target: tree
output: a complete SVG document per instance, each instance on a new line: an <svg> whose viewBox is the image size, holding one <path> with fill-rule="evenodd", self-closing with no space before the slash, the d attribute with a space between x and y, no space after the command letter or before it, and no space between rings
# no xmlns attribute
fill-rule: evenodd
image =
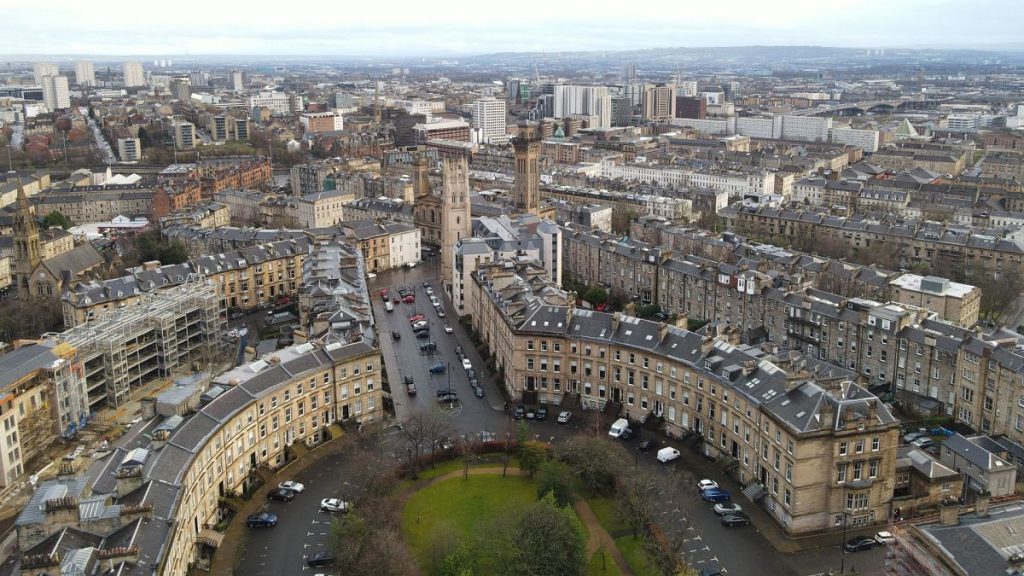
<svg viewBox="0 0 1024 576"><path fill-rule="evenodd" d="M43 218L43 225L47 228L57 226L65 230L73 226L73 221L58 211L52 211Z"/></svg>
<svg viewBox="0 0 1024 576"><path fill-rule="evenodd" d="M548 494L552 495L559 506L567 506L572 503L574 495L573 478L568 466L561 462L549 459L541 463L536 474L537 482L537 494L539 499Z"/></svg>
<svg viewBox="0 0 1024 576"><path fill-rule="evenodd" d="M158 260L164 265L181 263L188 260L188 251L184 243L177 240L166 241L162 239L158 230L150 230L136 236L133 245L135 254L139 262Z"/></svg>
<svg viewBox="0 0 1024 576"><path fill-rule="evenodd" d="M40 334L47 332L63 331L64 327L63 315L61 303L58 298L38 298L29 300L9 300L0 302L0 341L10 342L23 338L38 338Z"/></svg>
<svg viewBox="0 0 1024 576"><path fill-rule="evenodd" d="M616 501L617 513L632 529L634 538L640 537L642 533L646 536L647 528L652 519L654 504L658 491L658 485L647 472L634 468L629 472L618 476L616 484Z"/></svg>
<svg viewBox="0 0 1024 576"><path fill-rule="evenodd" d="M532 478L546 459L546 450L544 445L536 441L524 441L519 443L518 448L518 456L520 464L520 469L528 473Z"/></svg>
<svg viewBox="0 0 1024 576"><path fill-rule="evenodd" d="M598 437L574 437L562 446L557 455L560 461L564 462L586 492L593 495L610 494L614 489L618 470L624 466L626 460L623 448Z"/></svg>
<svg viewBox="0 0 1024 576"><path fill-rule="evenodd" d="M591 304L604 303L608 297L607 291L603 287L596 285L590 287L582 294L582 298Z"/></svg>
<svg viewBox="0 0 1024 576"><path fill-rule="evenodd" d="M586 563L586 535L582 525L571 508L558 506L553 495L549 494L540 500L497 520L481 545L486 545L493 551L498 569L504 576L583 576Z"/></svg>
<svg viewBox="0 0 1024 576"><path fill-rule="evenodd" d="M1016 298L1024 288L1024 275L1018 266L1009 266L1001 272L997 278L992 272L981 267L970 268L965 276L965 282L978 287L981 291L980 309L981 315L991 321L996 322L1003 316Z"/></svg>

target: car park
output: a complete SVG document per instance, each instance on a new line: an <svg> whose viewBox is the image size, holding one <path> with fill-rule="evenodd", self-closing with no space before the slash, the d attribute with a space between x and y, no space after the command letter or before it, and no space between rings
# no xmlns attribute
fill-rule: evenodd
<svg viewBox="0 0 1024 576"><path fill-rule="evenodd" d="M536 410L535 417L536 420L546 420L548 412L546 407L542 406Z"/></svg>
<svg viewBox="0 0 1024 576"><path fill-rule="evenodd" d="M472 369L472 364L469 360L464 358L463 360L462 358L462 365L465 370L469 370Z"/></svg>
<svg viewBox="0 0 1024 576"><path fill-rule="evenodd" d="M290 490L296 493L301 493L305 489L304 485L296 481L292 480L288 480L279 484L278 488Z"/></svg>
<svg viewBox="0 0 1024 576"><path fill-rule="evenodd" d="M296 493L293 491L280 488L275 488L267 493L267 498L271 500L278 501L289 502L294 499Z"/></svg>
<svg viewBox="0 0 1024 576"><path fill-rule="evenodd" d="M562 424L568 424L571 419L572 415L571 411L563 411L558 414L557 423Z"/></svg>
<svg viewBox="0 0 1024 576"><path fill-rule="evenodd" d="M307 565L311 567L316 567L329 566L335 564L335 557L332 553L325 551L317 551L307 558Z"/></svg>
<svg viewBox="0 0 1024 576"><path fill-rule="evenodd" d="M845 543L844 548L847 552L855 552L863 550L869 550L879 543L874 538L866 536L859 536L849 540Z"/></svg>
<svg viewBox="0 0 1024 576"><path fill-rule="evenodd" d="M714 505L713 509L716 514L721 516L742 513L742 508L740 505L730 502L722 502Z"/></svg>
<svg viewBox="0 0 1024 576"><path fill-rule="evenodd" d="M697 484L698 490L702 492L708 489L717 489L719 485L715 481L708 479L701 479Z"/></svg>
<svg viewBox="0 0 1024 576"><path fill-rule="evenodd" d="M272 527L277 525L278 521L278 517L273 514L264 512L262 513L252 514L247 519L247 525L249 528L258 527Z"/></svg>
<svg viewBox="0 0 1024 576"><path fill-rule="evenodd" d="M656 445L656 441L649 439L640 442L638 446L638 450L644 452L648 451Z"/></svg>
<svg viewBox="0 0 1024 576"><path fill-rule="evenodd" d="M434 374L441 374L446 371L446 367L443 362L439 362L430 367L430 372Z"/></svg>
<svg viewBox="0 0 1024 576"><path fill-rule="evenodd" d="M347 513L350 507L349 503L337 498L322 499L320 505L320 510L325 512L336 513Z"/></svg>
<svg viewBox="0 0 1024 576"><path fill-rule="evenodd" d="M750 525L750 520L746 515L740 514L730 514L722 517L721 522L723 525L729 527Z"/></svg>
<svg viewBox="0 0 1024 576"><path fill-rule="evenodd" d="M702 497L705 501L712 502L722 502L731 500L731 495L728 491L718 488L713 488L702 491Z"/></svg>

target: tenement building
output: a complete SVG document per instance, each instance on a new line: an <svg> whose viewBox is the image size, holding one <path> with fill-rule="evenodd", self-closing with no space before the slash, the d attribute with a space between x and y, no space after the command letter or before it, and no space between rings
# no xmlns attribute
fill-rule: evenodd
<svg viewBox="0 0 1024 576"><path fill-rule="evenodd" d="M706 454L735 461L735 473L753 500L761 502L789 534L800 534L836 528L847 518L850 526L863 526L889 519L900 427L883 403L863 386L854 372L794 351L781 350L770 344L761 347L738 344L737 340L695 333L663 323L575 308L568 294L552 285L536 265L501 261L481 264L473 275L467 300L472 322L494 360L502 384L513 398L528 402L578 404L588 408L619 408L632 422L655 420L671 436L701 435Z"/></svg>

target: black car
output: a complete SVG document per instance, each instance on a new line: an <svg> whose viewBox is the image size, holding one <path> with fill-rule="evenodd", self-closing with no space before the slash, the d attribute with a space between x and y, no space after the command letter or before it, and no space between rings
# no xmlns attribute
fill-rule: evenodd
<svg viewBox="0 0 1024 576"><path fill-rule="evenodd" d="M632 440L635 436L633 432L630 428L627 428L620 434L619 439L625 441Z"/></svg>
<svg viewBox="0 0 1024 576"><path fill-rule="evenodd" d="M436 343L432 342L426 342L428 343L421 344L419 348L421 352L434 352L438 349Z"/></svg>
<svg viewBox="0 0 1024 576"><path fill-rule="evenodd" d="M721 521L723 525L729 527L750 525L750 521L748 517L742 514L730 514L722 517Z"/></svg>
<svg viewBox="0 0 1024 576"><path fill-rule="evenodd" d="M441 403L450 402L454 402L458 401L457 395L453 392L449 393L441 394L438 395L438 402Z"/></svg>
<svg viewBox="0 0 1024 576"><path fill-rule="evenodd" d="M525 418L525 407L521 405L514 407L513 414L513 419L518 420Z"/></svg>
<svg viewBox="0 0 1024 576"><path fill-rule="evenodd" d="M267 498L271 500L289 502L295 498L295 492L291 490L280 488L276 488L268 492Z"/></svg>
<svg viewBox="0 0 1024 576"><path fill-rule="evenodd" d="M430 335L428 330L424 329L425 330L417 331L416 334L416 338L420 339L424 339L429 338Z"/></svg>
<svg viewBox="0 0 1024 576"><path fill-rule="evenodd" d="M316 567L329 566L335 564L335 557L332 553L325 551L320 551L312 554L311 556L307 558L307 565L311 567Z"/></svg>
<svg viewBox="0 0 1024 576"><path fill-rule="evenodd" d="M426 288L431 287L431 283L426 281L422 283L423 288Z"/></svg>
<svg viewBox="0 0 1024 576"><path fill-rule="evenodd" d="M400 332L396 331L392 331L392 338L395 340L399 340L401 339L401 335Z"/></svg>
<svg viewBox="0 0 1024 576"><path fill-rule="evenodd" d="M874 547L877 543L876 539L866 536L860 536L851 539L846 542L844 547L847 552L854 552L864 550L868 550Z"/></svg>
<svg viewBox="0 0 1024 576"><path fill-rule="evenodd" d="M641 441L638 446L638 450L643 451L648 451L656 446L656 441L649 439Z"/></svg>
<svg viewBox="0 0 1024 576"><path fill-rule="evenodd" d="M276 515L264 512L251 515L247 518L247 526L251 528L254 527L272 527L277 525L278 519Z"/></svg>
<svg viewBox="0 0 1024 576"><path fill-rule="evenodd" d="M548 414L547 407L542 406L537 409L535 416L535 420L545 420Z"/></svg>
<svg viewBox="0 0 1024 576"><path fill-rule="evenodd" d="M484 395L484 391L481 386L476 386L474 388L473 387L474 393L477 398L484 398L485 394Z"/></svg>

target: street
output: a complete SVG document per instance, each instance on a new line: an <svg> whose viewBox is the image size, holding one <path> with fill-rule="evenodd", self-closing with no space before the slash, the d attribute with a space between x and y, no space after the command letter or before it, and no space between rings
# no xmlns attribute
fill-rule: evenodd
<svg viewBox="0 0 1024 576"><path fill-rule="evenodd" d="M384 272L368 283L382 351L399 422L416 410L440 410L455 434L489 431L501 438L512 426L492 374L482 374L482 363L441 289L433 266L426 263L413 269ZM659 434L657 447L647 452L638 452L639 437L625 443L629 451L636 455L634 465L648 470L654 477L663 479L659 494L662 509L656 513L658 525L666 534L685 529L683 554L694 567L727 574L808 576L840 568L840 535L835 536L835 546L787 556L776 552L755 525L728 529L722 525L711 504L699 500L695 486L681 479L708 467L697 452L676 441L667 442ZM280 517L279 527L249 529L239 573L257 576L300 573L307 570L303 558L329 545L330 516L318 511L319 500L330 497L352 500L366 468L342 455L324 459L295 476L307 488L290 503L268 502L265 507ZM550 406L547 421L527 421L530 437L557 444L575 435L595 433L584 413L577 411L568 426L555 423L560 407ZM884 557L882 548L847 555L846 567L856 566L862 574L881 574ZM386 288L392 298L400 285L415 286L416 302L394 304L394 312L386 312L379 290ZM486 392L486 398L476 398L469 387L467 375L456 352L456 345L462 346ZM430 325L430 339L416 339L408 319L415 314L423 314ZM392 428L381 449L390 458L404 450L403 437ZM746 509L757 506L743 498L739 488L722 475L711 476L734 495L735 501ZM656 461L655 454L662 445L679 448L682 457L665 465ZM422 285L429 281L446 309L446 317L439 319ZM437 404L436 390L450 386L457 392L460 402ZM678 509L684 501L697 498L687 527ZM402 382L404 376L413 376L418 394L409 397ZM437 343L437 353L421 354L419 344L430 341ZM431 374L429 368L440 361L451 367L443 374ZM596 432L611 443L605 429ZM453 327L453 334L445 334L444 324ZM255 498L262 498L271 487L265 487ZM392 329L402 335L399 340L392 339Z"/></svg>

